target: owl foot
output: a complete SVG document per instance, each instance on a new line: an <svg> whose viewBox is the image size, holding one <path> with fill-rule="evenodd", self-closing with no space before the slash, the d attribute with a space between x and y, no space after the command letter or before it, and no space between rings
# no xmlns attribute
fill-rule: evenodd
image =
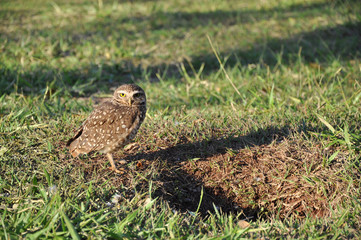
<svg viewBox="0 0 361 240"><path fill-rule="evenodd" d="M110 170L113 171L118 174L124 174L125 173L125 169L124 168L120 168L118 169L114 167L109 167Z"/></svg>
<svg viewBox="0 0 361 240"><path fill-rule="evenodd" d="M112 155L109 153L107 153L107 158L108 156L109 161L111 164L110 170L111 170L119 174L123 174L125 173L125 169L123 168L121 168L117 169L114 162Z"/></svg>

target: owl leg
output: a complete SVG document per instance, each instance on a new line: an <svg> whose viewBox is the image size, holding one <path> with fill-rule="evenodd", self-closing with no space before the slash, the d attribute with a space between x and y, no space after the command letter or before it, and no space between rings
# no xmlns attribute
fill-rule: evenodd
<svg viewBox="0 0 361 240"><path fill-rule="evenodd" d="M116 172L117 173L124 173L123 171L119 171L116 167L113 159L112 154L108 153L106 154L111 165L110 169Z"/></svg>

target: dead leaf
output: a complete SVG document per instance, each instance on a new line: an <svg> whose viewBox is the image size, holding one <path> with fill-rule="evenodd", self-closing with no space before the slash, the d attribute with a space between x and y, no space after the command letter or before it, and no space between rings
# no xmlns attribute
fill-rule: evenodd
<svg viewBox="0 0 361 240"><path fill-rule="evenodd" d="M137 166L138 169L143 168L143 166L142 162L139 161L136 166Z"/></svg>

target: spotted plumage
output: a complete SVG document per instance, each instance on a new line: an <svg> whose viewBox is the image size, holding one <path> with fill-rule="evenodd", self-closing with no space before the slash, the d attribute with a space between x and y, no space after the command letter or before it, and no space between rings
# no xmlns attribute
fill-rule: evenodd
<svg viewBox="0 0 361 240"><path fill-rule="evenodd" d="M116 171L117 171L113 160L112 153L118 149L121 148L134 138L139 128L145 117L146 111L146 95L142 88L134 84L127 84L121 86L115 90L112 100L107 101L95 108L79 129L76 130L76 135L67 142L70 152L73 157L76 157L80 154L85 154L95 150L106 154L111 164L111 168Z"/></svg>

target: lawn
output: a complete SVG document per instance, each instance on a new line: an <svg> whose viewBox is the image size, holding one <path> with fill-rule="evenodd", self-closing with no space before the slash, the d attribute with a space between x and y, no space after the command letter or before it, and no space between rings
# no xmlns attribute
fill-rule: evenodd
<svg viewBox="0 0 361 240"><path fill-rule="evenodd" d="M0 3L0 239L105 239L284 239L340 239L361 238L361 6L357 0L279 0L275 1L253 0L201 0L197 1L181 0L55 0L5 0ZM110 171L106 156L96 152L73 159L64 144L97 104L110 97L117 86L123 83L137 83L147 93L148 109L146 118L134 142L115 154L116 165L127 169L123 175Z"/></svg>

